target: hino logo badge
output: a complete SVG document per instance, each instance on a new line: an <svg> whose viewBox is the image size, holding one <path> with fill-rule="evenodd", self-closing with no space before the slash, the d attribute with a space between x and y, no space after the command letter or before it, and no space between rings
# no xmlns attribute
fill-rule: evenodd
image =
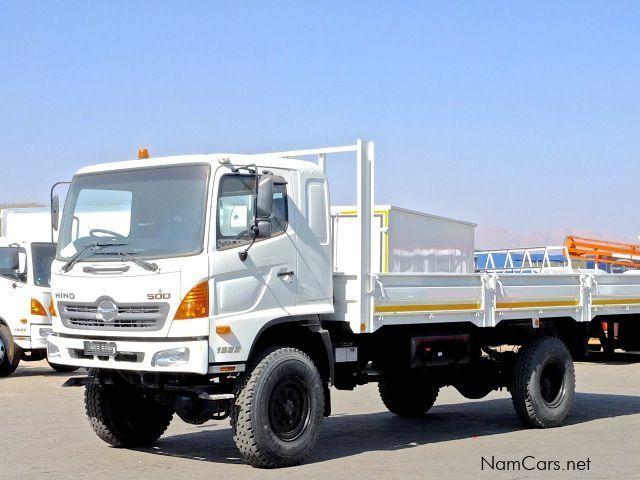
<svg viewBox="0 0 640 480"><path fill-rule="evenodd" d="M60 299L65 299L74 300L75 298L75 294L73 293L56 293L55 296L55 298Z"/></svg>
<svg viewBox="0 0 640 480"><path fill-rule="evenodd" d="M96 318L105 322L110 322L114 321L116 317L118 312L118 308L114 302L110 300L102 300L98 305L96 311Z"/></svg>

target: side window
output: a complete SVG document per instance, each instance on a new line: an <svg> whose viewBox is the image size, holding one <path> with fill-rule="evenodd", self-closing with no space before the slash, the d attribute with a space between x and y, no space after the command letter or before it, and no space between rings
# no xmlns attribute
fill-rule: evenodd
<svg viewBox="0 0 640 480"><path fill-rule="evenodd" d="M314 179L307 180L307 190L306 213L307 220L310 227L315 236L322 245L328 243L328 228L327 224L328 220L326 196L326 189L324 180Z"/></svg>
<svg viewBox="0 0 640 480"><path fill-rule="evenodd" d="M5 268L9 268L10 266L11 256L10 252L14 248L4 248L3 246L0 250L0 267ZM17 281L21 283L26 283L27 277L26 271L24 275L0 274L0 277L12 281ZM18 247L18 253L21 258L21 263L26 264L28 271L29 267L27 260L26 251L25 247Z"/></svg>
<svg viewBox="0 0 640 480"><path fill-rule="evenodd" d="M32 257L33 283L37 286L41 286L50 287L51 265L55 256L55 244L39 243L34 243L31 247Z"/></svg>
<svg viewBox="0 0 640 480"><path fill-rule="evenodd" d="M271 216L272 230L272 236L276 236L285 232L288 224L288 211L287 200L286 185L282 184L274 184L273 207Z"/></svg>
<svg viewBox="0 0 640 480"><path fill-rule="evenodd" d="M248 244L252 240L249 233L253 222L254 213L253 211L254 203L255 177L251 175L224 175L221 180L218 198L216 227L217 231L217 249L222 250ZM270 218L272 225L272 237L282 234L286 231L288 223L288 214L286 185L276 184L274 188L272 213Z"/></svg>

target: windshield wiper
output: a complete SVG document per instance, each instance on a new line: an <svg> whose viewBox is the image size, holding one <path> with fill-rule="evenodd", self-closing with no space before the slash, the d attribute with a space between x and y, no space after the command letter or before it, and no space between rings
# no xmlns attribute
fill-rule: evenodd
<svg viewBox="0 0 640 480"><path fill-rule="evenodd" d="M112 246L124 246L127 244L102 243L96 242L92 242L84 247L75 254L63 265L62 270L65 273L69 271L76 263L85 258L87 258L94 254L97 250L90 251L90 249L102 248ZM83 254L89 250L90 255L83 256Z"/></svg>
<svg viewBox="0 0 640 480"><path fill-rule="evenodd" d="M115 250L114 252L108 252L121 257L124 259L128 259L137 265L147 270L152 271L157 271L159 267L156 263L149 262L138 258L126 252L119 250Z"/></svg>

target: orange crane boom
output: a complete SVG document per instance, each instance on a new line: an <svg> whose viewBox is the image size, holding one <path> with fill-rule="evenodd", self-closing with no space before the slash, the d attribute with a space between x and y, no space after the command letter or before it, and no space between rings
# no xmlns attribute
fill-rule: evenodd
<svg viewBox="0 0 640 480"><path fill-rule="evenodd" d="M634 268L640 268L640 245L629 244L579 237L570 235L566 237L565 243L569 256L573 259L594 261L594 267L601 263L624 266Z"/></svg>

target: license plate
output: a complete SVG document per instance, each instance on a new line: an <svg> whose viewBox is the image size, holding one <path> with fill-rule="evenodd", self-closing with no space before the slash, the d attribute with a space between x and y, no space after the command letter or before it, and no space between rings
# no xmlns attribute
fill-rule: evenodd
<svg viewBox="0 0 640 480"><path fill-rule="evenodd" d="M115 356L116 352L116 346L115 342L86 341L84 343L84 355L109 356Z"/></svg>

